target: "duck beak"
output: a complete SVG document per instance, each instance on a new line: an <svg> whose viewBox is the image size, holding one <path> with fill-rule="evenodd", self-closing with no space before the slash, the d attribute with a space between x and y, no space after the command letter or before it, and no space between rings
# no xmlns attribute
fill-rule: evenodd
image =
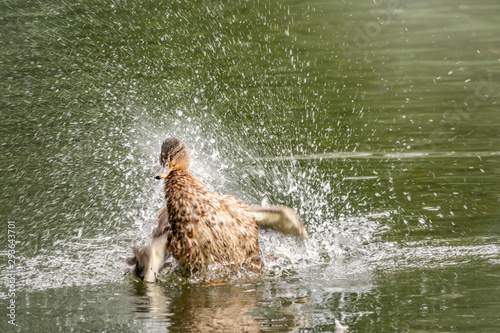
<svg viewBox="0 0 500 333"><path fill-rule="evenodd" d="M171 166L169 162L167 161L156 174L154 178L158 180L163 179L164 179L167 177L171 170Z"/></svg>

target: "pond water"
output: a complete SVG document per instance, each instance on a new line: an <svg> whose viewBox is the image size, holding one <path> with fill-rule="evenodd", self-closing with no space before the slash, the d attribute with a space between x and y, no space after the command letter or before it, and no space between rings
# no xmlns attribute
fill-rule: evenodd
<svg viewBox="0 0 500 333"><path fill-rule="evenodd" d="M351 332L500 332L500 2L491 0L392 1L187 1L118 0L54 1L7 0L0 3L0 140L1 292L0 331L78 332L293 331L334 332L336 319ZM184 139L192 153L192 171L214 191L234 195L249 204L288 205L301 215L311 238L302 241L263 231L259 236L266 263L260 280L235 277L231 284L212 286L166 271L156 284L143 284L125 275L132 245L147 243L164 200L162 184L153 180L161 142L170 135Z"/></svg>

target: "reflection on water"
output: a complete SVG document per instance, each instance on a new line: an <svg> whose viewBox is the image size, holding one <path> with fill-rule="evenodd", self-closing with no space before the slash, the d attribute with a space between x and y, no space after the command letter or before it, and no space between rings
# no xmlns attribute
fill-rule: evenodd
<svg viewBox="0 0 500 333"><path fill-rule="evenodd" d="M500 144L498 3L491 1L390 1L318 2L178 1L174 2L93 0L89 1L7 1L0 4L0 35L4 42L0 50L0 151L0 216L16 224L16 271L18 331L80 331L293 330L334 331L336 318L355 332L410 331L498 331L499 295ZM237 280L227 285L207 286L166 272L159 284L144 285L123 277L132 244L146 244L164 201L161 184L153 180L160 144L168 135L182 138L192 151L192 171L214 191L235 195L248 204L284 204L298 210L312 237L301 242L262 230L260 236L265 265L260 281ZM0 263L1 285L6 287L7 264ZM7 244L7 233L0 232L0 244ZM0 331L13 328L1 319ZM4 287L0 299L10 302ZM6 259L8 249L2 246L0 254Z"/></svg>
<svg viewBox="0 0 500 333"><path fill-rule="evenodd" d="M229 332L243 331L248 332L257 332L269 330L293 330L306 324L304 316L300 311L301 304L306 303L306 299L284 298L270 302L264 294L269 291L259 288L252 284L211 286L197 285L184 285L173 291L166 290L164 286L136 282L137 294L137 305L138 318L148 319L150 329L166 328L202 332L215 330ZM260 310L266 308L271 311Z"/></svg>

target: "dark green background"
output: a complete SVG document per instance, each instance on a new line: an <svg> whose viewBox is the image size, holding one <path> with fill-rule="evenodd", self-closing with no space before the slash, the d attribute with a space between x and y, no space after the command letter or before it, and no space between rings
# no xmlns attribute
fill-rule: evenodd
<svg viewBox="0 0 500 333"><path fill-rule="evenodd" d="M500 328L500 36L500 4L496 1L173 1L5 1L0 2L0 189L2 306L0 328L10 330L6 307L9 302L7 280L8 220L16 224L16 320L19 331L208 331L333 331L335 318L350 326L350 332L497 332ZM262 279L254 282L239 278L229 285L209 287L167 271L158 284L143 285L123 276L131 245L147 243L163 200L162 186L153 180L161 143L168 135L182 138L192 151L192 171L216 192L232 194L250 204L285 204L299 211L312 237L304 242L267 233L260 234L263 254L279 254L279 260L266 259Z"/></svg>

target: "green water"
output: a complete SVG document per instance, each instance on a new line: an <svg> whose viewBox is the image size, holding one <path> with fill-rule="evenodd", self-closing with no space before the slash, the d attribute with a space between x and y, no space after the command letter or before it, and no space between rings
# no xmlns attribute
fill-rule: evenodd
<svg viewBox="0 0 500 333"><path fill-rule="evenodd" d="M496 1L215 1L5 1L0 2L0 130L1 302L0 331L79 332L291 331L334 332L336 319L350 327L349 332L498 332L500 328L500 85L500 4ZM148 243L158 212L164 204L161 184L154 181L160 144L168 135L182 138L192 151L192 171L214 191L231 194L250 204L283 204L297 209L312 237L304 242L263 231L260 236L265 265L261 279L255 281L237 277L230 284L210 287L167 270L157 284L142 284L124 275L132 245Z"/></svg>

